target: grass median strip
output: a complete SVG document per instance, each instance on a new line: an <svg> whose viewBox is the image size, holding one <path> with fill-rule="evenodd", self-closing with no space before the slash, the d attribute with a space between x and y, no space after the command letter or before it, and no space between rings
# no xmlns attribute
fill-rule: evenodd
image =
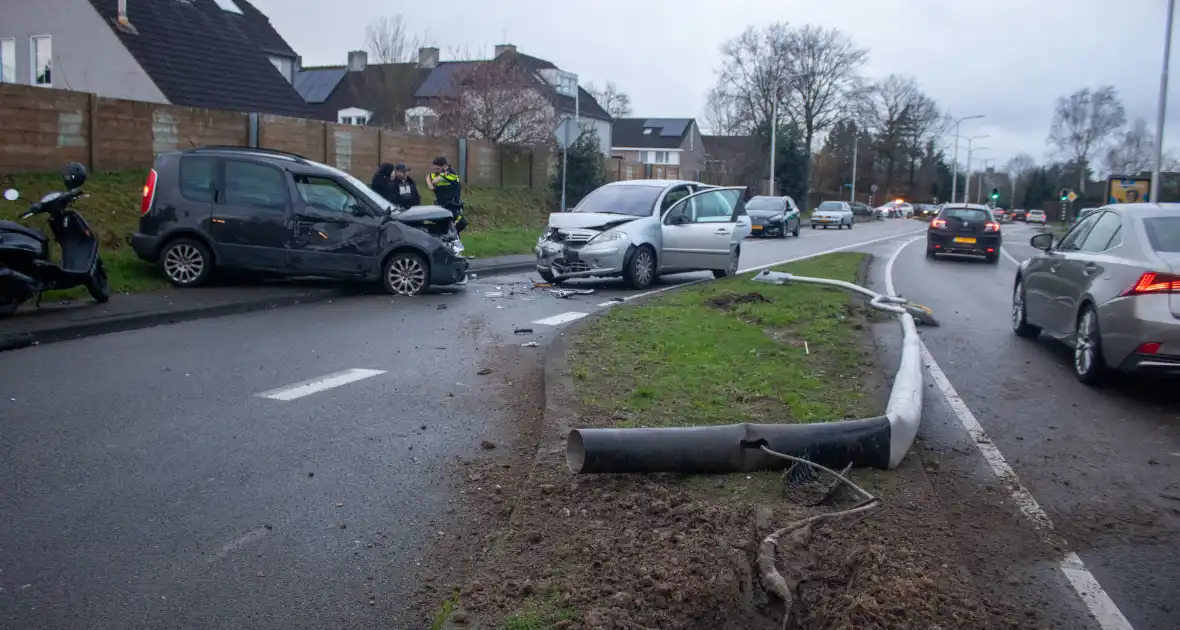
<svg viewBox="0 0 1180 630"><path fill-rule="evenodd" d="M723 424L741 422L816 422L866 416L876 413L862 386L861 377L877 358L863 340L865 310L839 289L809 285L782 286L750 282L750 273L735 277L668 292L639 305L617 308L581 329L570 360L578 400L617 426L659 426ZM865 254L835 253L785 266L781 270L803 275L854 281Z"/></svg>

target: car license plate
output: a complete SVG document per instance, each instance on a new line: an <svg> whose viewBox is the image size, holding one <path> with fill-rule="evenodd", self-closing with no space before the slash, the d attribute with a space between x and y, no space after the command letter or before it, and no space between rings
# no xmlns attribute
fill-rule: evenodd
<svg viewBox="0 0 1180 630"><path fill-rule="evenodd" d="M972 244L976 244L976 238L964 237L955 237L954 240L955 243Z"/></svg>
<svg viewBox="0 0 1180 630"><path fill-rule="evenodd" d="M753 225L751 229L754 231L761 231L764 227L760 225Z"/></svg>

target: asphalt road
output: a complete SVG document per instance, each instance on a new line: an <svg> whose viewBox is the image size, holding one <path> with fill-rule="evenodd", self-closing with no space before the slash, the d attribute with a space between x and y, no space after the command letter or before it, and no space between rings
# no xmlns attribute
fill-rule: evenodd
<svg viewBox="0 0 1180 630"><path fill-rule="evenodd" d="M155 627L160 628L407 628L398 616L418 582L418 562L445 524L453 497L445 466L452 456L478 453L482 439L496 441L511 431L506 389L478 372L494 362L498 347L537 342L536 357L564 324L638 294L610 281L574 283L596 293L560 299L533 287L531 274L473 279L468 286L411 299L367 296L88 338L0 354L0 537L0 625L17 628ZM860 248L925 229L914 221L888 220L845 230L805 230L799 239L746 241L742 257L743 270L838 249ZM703 273L665 278L655 290L712 276Z"/></svg>
<svg viewBox="0 0 1180 630"><path fill-rule="evenodd" d="M922 331L924 343L954 389L1069 546L1077 552L1115 606L1134 630L1173 630L1180 615L1180 483L1180 392L1174 383L1127 379L1105 389L1091 389L1077 382L1071 373L1071 351L1045 339L1032 341L1015 337L1010 327L1010 306L1016 263L1036 253L1026 242L1035 233L1030 227L1005 225L1005 255L997 265L962 259L926 260L922 239L902 248L891 272L898 293L933 309L943 326ZM965 445L950 427L959 423L938 421L955 415L932 383L922 433L927 440L949 446L943 467L979 481L988 474L973 443ZM1030 607L1058 607L1053 615L1070 628L1092 627L1066 599L1029 603ZM1024 568L1041 575L1011 578L1039 580L1051 590L1055 578L1036 566L1038 558L1027 558ZM1021 549L1021 533L1013 529L1011 538L991 543ZM938 481L944 492L964 491L965 485ZM1116 619L1101 626L1105 629L1123 628ZM996 505L997 512L1009 511L1013 506ZM1065 584L1057 572L1056 587Z"/></svg>

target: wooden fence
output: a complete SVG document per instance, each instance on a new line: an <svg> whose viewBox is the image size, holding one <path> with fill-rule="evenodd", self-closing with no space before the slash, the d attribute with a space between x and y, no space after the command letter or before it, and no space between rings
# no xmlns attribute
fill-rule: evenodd
<svg viewBox="0 0 1180 630"><path fill-rule="evenodd" d="M426 172L435 156L447 156L472 186L543 188L549 186L555 165L551 152L499 148L486 141L422 136L397 131L270 115L200 109L100 97L95 94L0 83L0 173L57 171L70 160L80 162L93 171L119 171L150 168L158 153L209 145L251 146L292 152L339 168L367 181L380 162L405 162L414 172Z"/></svg>

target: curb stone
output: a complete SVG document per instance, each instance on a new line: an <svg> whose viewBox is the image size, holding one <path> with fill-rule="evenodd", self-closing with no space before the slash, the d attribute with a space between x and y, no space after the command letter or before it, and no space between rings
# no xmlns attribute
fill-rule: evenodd
<svg viewBox="0 0 1180 630"><path fill-rule="evenodd" d="M162 310L119 315L87 321L73 321L31 332L17 333L0 336L0 351L18 349L34 345L44 344L195 320L212 318L274 308L319 302L352 295L342 290L329 289L279 297L270 297L185 310Z"/></svg>

